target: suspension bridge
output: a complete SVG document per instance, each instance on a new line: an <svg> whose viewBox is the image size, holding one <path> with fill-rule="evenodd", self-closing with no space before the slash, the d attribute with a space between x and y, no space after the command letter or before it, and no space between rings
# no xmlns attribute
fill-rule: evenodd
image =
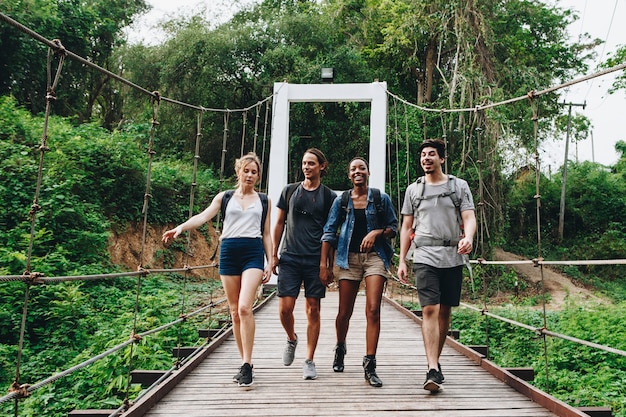
<svg viewBox="0 0 626 417"><path fill-rule="evenodd" d="M130 363L128 384L142 384L145 388L137 398L124 398L119 407L70 411L71 416L167 416L251 415L363 415L374 413L382 415L527 416L606 416L612 413L604 407L576 407L564 403L530 385L526 380L533 380L531 369L502 369L488 359L488 347L459 345L452 331L443 353L446 382L442 393L433 396L421 389L425 360L420 337L418 313L409 311L392 299L387 299L384 305L378 370L385 386L376 391L364 383L360 362L364 333L363 299L359 299L349 334L346 371L340 375L332 372L333 325L337 302L336 294L331 291L323 304L323 329L316 359L320 375L316 381L303 381L297 363L288 368L279 363L285 339L279 324L275 297L268 293L257 309L257 335L255 347L256 382L250 390L242 390L231 383L232 373L237 361L237 352L229 324L225 323L217 332L211 330L201 334L207 342L193 348L177 347L175 366L168 370L135 370ZM229 113L256 111L258 121L264 105L267 115L272 104L270 159L274 158L267 193L277 196L286 179L287 136L289 103L296 101L366 101L372 104L370 156L378 174L372 177L373 184L385 189L386 155L386 121L381 126L374 108L387 110L387 100L418 108L422 111L478 113L493 107L529 99L534 112L533 123L539 123L533 101L541 96L573 84L626 68L622 65L541 91L534 91L525 96L467 109L428 109L413 105L388 91L384 82L355 86L362 89L358 94L349 86L312 86L316 94L328 90L324 97L310 96L309 87L276 83L273 95L248 108L235 110L212 109L167 98L146 90L66 50L57 42L46 39L0 13L0 20L44 43L58 59L57 73L49 78L48 92L55 92L65 58L74 59L148 95L153 102L153 117L148 146L148 171L152 163L155 131L158 124L158 107L163 103L189 107L198 111L198 141L201 136L201 114L209 110ZM23 274L0 276L0 282L24 281L24 304L14 382L6 395L0 397L0 405L13 402L15 415L19 416L19 403L41 388L116 352L132 348L137 341L217 307L219 301L186 313L178 320L142 333L134 327L131 338L90 359L35 383L26 383L20 380L25 327L27 322L30 285L76 280L114 279L120 277L136 277L139 282L149 274L188 273L197 269L215 269L216 263L205 265L187 265L165 269L149 269L142 248L137 271L114 274L48 277L31 270L30 262L39 206L39 194L47 147L47 123L42 134L38 182L31 213L30 245L26 255L28 267ZM486 309L473 307L483 314L535 332L544 337L557 337L617 355L626 356L626 352L553 332L546 327L538 328L497 316ZM539 257L528 261L540 268L553 264L626 264L624 259L596 261L547 261ZM145 243L151 183L149 170L144 197L143 237ZM485 265L501 263L478 257L471 263ZM256 150L258 132L264 129L256 124L252 148ZM47 95L46 120L50 115L52 93ZM478 219L485 224L484 205L479 205ZM296 317L297 323L305 323L304 316ZM194 162L199 158L196 147Z"/></svg>

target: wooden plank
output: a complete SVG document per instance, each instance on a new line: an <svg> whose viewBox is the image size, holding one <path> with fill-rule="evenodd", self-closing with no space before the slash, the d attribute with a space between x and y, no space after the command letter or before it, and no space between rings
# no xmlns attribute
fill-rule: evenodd
<svg viewBox="0 0 626 417"><path fill-rule="evenodd" d="M470 345L469 348L477 352L485 357L488 357L489 347L486 345Z"/></svg>
<svg viewBox="0 0 626 417"><path fill-rule="evenodd" d="M199 347L196 347L192 346L190 347L177 347L172 349L172 356L178 358L186 358L192 355L197 350L199 350Z"/></svg>
<svg viewBox="0 0 626 417"><path fill-rule="evenodd" d="M515 368L505 368L506 371L525 381L533 381L535 377L534 369L532 368L521 367L517 367Z"/></svg>
<svg viewBox="0 0 626 417"><path fill-rule="evenodd" d="M221 330L222 329L198 329L198 335L200 338L204 338L211 339L215 337Z"/></svg>
<svg viewBox="0 0 626 417"><path fill-rule="evenodd" d="M131 384L139 384L145 388L150 386L156 382L160 378L165 375L166 371L160 370L132 370L131 373Z"/></svg>
<svg viewBox="0 0 626 417"><path fill-rule="evenodd" d="M613 417L612 409L609 407L578 407L579 410L583 412L590 417Z"/></svg>

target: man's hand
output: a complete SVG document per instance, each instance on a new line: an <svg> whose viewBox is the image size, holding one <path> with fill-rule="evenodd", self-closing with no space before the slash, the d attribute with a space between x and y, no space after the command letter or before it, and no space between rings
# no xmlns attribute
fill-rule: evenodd
<svg viewBox="0 0 626 417"><path fill-rule="evenodd" d="M407 266L405 261L401 260L399 263L398 269L397 270L397 274L399 279L402 283L407 284L409 283L408 278L408 273Z"/></svg>
<svg viewBox="0 0 626 417"><path fill-rule="evenodd" d="M473 244L472 240L474 240L467 237L465 237L459 241L458 248L458 253L461 254L467 254L471 253L473 246Z"/></svg>

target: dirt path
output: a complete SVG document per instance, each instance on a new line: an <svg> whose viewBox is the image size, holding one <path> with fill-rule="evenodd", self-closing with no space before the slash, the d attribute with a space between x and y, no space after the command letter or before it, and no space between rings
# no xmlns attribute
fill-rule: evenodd
<svg viewBox="0 0 626 417"><path fill-rule="evenodd" d="M568 298L578 302L589 303L587 302L601 303L606 301L584 288L577 286L566 276L554 271L548 267L543 266L543 276L545 288L551 295L551 299L547 305L554 309L558 309L562 307ZM537 267L532 264L514 264L510 265L518 274L522 275L532 282L537 283L541 281L541 268ZM498 248L494 251L495 260L504 261L527 260L527 259L512 253L510 253Z"/></svg>

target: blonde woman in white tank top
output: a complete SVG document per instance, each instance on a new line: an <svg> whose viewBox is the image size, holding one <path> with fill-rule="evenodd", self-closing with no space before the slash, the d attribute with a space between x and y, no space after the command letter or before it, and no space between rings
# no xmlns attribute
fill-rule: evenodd
<svg viewBox="0 0 626 417"><path fill-rule="evenodd" d="M228 302L233 324L233 331L242 362L239 372L232 379L244 388L253 384L252 358L255 330L255 320L253 314L253 305L259 285L268 282L271 276L271 260L272 242L270 232L270 223L271 201L268 200L267 214L264 221L265 225L261 227L263 212L262 201L254 188L261 178L261 164L256 154L251 152L237 160L235 166L238 182L237 186L226 208L220 246L220 276ZM207 209L174 228L163 233L162 241L166 243L186 230L196 229L216 216L220 210L225 191L216 195Z"/></svg>

